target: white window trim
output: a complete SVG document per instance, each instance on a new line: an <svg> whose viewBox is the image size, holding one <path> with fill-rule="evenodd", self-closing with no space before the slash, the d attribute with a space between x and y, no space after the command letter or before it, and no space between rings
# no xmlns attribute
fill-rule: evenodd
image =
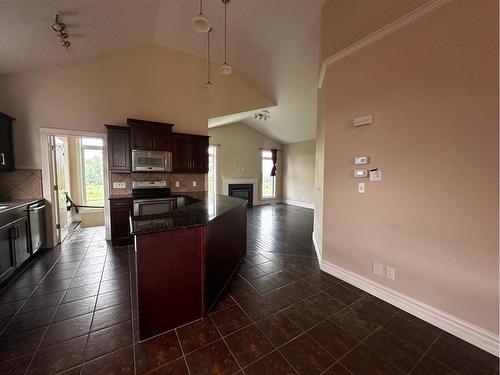
<svg viewBox="0 0 500 375"><path fill-rule="evenodd" d="M218 164L218 146L216 145L209 145L209 150L211 147L214 151L214 158L213 156L215 169L214 178L214 195L217 195L218 189L218 175L219 171Z"/></svg>

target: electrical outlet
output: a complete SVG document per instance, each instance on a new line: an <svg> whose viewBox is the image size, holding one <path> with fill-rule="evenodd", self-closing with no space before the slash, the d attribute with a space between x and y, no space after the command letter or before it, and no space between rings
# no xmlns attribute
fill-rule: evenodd
<svg viewBox="0 0 500 375"><path fill-rule="evenodd" d="M395 280L395 275L396 271L394 267L388 266L386 268L386 277L392 280Z"/></svg>
<svg viewBox="0 0 500 375"><path fill-rule="evenodd" d="M365 193L365 183L358 183L358 193Z"/></svg>
<svg viewBox="0 0 500 375"><path fill-rule="evenodd" d="M175 187L178 187L176 188L180 187L180 182L178 181L175 182Z"/></svg>
<svg viewBox="0 0 500 375"><path fill-rule="evenodd" d="M113 182L113 189L125 189L126 187L126 182Z"/></svg>
<svg viewBox="0 0 500 375"><path fill-rule="evenodd" d="M192 184L194 188L195 187L197 186L197 182L195 181L194 180Z"/></svg>
<svg viewBox="0 0 500 375"><path fill-rule="evenodd" d="M384 277L385 269L384 271L385 265L381 263L379 263L374 261L373 264L373 273L374 273L380 276Z"/></svg>

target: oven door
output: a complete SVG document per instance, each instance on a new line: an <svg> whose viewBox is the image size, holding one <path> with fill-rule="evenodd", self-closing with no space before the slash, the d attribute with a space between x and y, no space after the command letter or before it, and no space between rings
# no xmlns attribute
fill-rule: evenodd
<svg viewBox="0 0 500 375"><path fill-rule="evenodd" d="M140 216L149 215L162 214L171 212L177 208L177 202L176 198L166 198L164 199L148 199L134 200L134 216Z"/></svg>
<svg viewBox="0 0 500 375"><path fill-rule="evenodd" d="M171 152L144 151L142 150L132 150L132 171L139 172L171 172Z"/></svg>

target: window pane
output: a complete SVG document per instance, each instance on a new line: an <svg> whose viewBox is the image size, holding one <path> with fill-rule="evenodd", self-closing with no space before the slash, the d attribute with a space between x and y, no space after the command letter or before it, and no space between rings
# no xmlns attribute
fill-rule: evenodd
<svg viewBox="0 0 500 375"><path fill-rule="evenodd" d="M262 161L262 198L275 198L275 178L270 175L272 170L273 164L271 159L263 158Z"/></svg>
<svg viewBox="0 0 500 375"><path fill-rule="evenodd" d="M103 150L87 149L83 149L84 161L85 204L92 206L104 206L103 172Z"/></svg>
<svg viewBox="0 0 500 375"><path fill-rule="evenodd" d="M208 187L209 193L215 195L216 193L217 174L216 169L217 168L216 163L216 146L209 146L209 164L208 183Z"/></svg>
<svg viewBox="0 0 500 375"><path fill-rule="evenodd" d="M85 146L98 146L102 147L103 145L103 140L99 138L82 138L82 145Z"/></svg>
<svg viewBox="0 0 500 375"><path fill-rule="evenodd" d="M272 157L272 152L268 150L263 150L262 153L262 157L265 158L271 159Z"/></svg>

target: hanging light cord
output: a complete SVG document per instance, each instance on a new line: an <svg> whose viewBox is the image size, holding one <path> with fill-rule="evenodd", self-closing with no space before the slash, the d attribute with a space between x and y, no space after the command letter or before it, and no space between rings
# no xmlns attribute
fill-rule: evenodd
<svg viewBox="0 0 500 375"><path fill-rule="evenodd" d="M224 29L224 53L225 55L224 60L224 64L227 64L227 2L224 2L224 16L225 14L224 21L225 22Z"/></svg>
<svg viewBox="0 0 500 375"><path fill-rule="evenodd" d="M211 66L210 57L210 33L212 32L212 28L210 28L209 32L206 34L208 34L207 39L208 39L207 44L207 59L208 79L207 83L211 83L211 74L210 70Z"/></svg>
<svg viewBox="0 0 500 375"><path fill-rule="evenodd" d="M202 14L203 4L203 0L200 0L200 5L199 14L202 15L203 13Z"/></svg>

